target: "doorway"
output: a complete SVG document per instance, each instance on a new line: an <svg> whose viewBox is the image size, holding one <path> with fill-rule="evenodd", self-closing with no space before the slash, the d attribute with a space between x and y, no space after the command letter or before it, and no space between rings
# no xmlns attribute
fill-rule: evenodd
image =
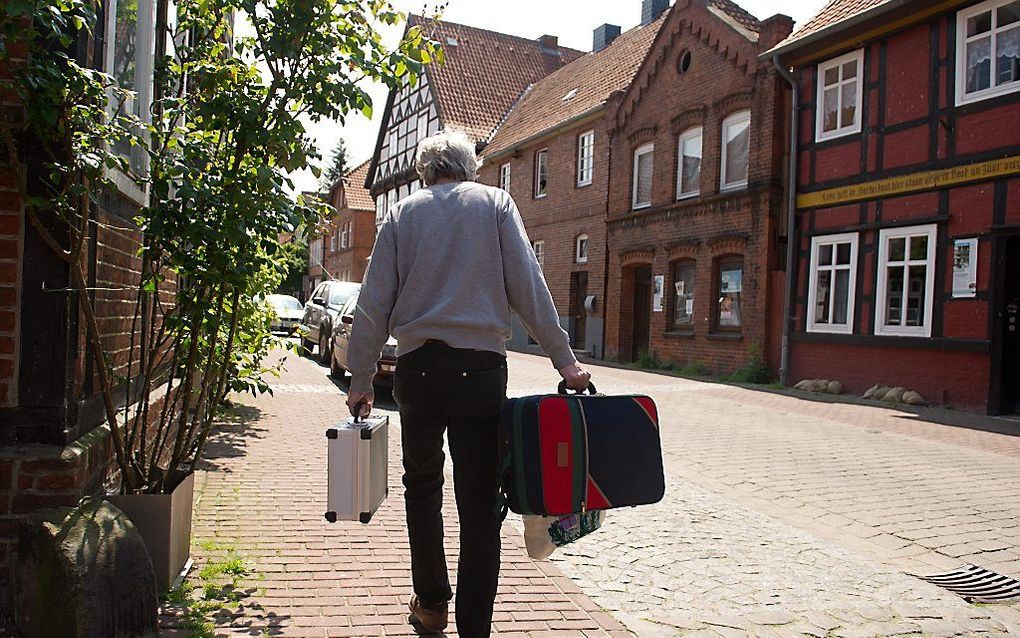
<svg viewBox="0 0 1020 638"><path fill-rule="evenodd" d="M648 352L650 341L650 329L652 294L652 269L650 264L633 268L633 298L632 315L633 319L631 347L631 360L635 361Z"/></svg>
<svg viewBox="0 0 1020 638"><path fill-rule="evenodd" d="M587 319L584 305L588 292L588 273L584 271L571 273L570 286L570 301L569 305L570 321L569 332L572 349L586 349L586 329Z"/></svg>
<svg viewBox="0 0 1020 638"><path fill-rule="evenodd" d="M1020 234L1000 238L996 260L996 268L999 290L994 301L993 316L996 324L993 342L998 345L993 352L992 399L991 406L993 413L1008 415L1020 413Z"/></svg>

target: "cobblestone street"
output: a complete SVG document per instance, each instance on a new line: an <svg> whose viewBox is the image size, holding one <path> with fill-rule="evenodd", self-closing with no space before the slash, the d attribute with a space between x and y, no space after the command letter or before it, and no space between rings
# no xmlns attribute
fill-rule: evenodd
<svg viewBox="0 0 1020 638"><path fill-rule="evenodd" d="M595 384L606 393L642 392L653 396L659 404L667 469L668 497L656 506L610 512L604 529L538 564L527 558L519 538L520 518L510 517L504 540L504 567L494 629L499 636L708 636L935 636L1020 635L1020 605L973 605L908 574L927 574L970 562L1013 576L1020 575L1020 444L1018 437L928 423L891 409L831 403L592 365ZM250 560L257 580L238 610L217 615L218 635L341 636L412 635L404 605L410 589L399 470L399 420L384 394L380 407L391 416L390 496L371 525L325 523L321 518L325 478L323 429L344 414L342 387L329 381L325 367L291 355L271 397L238 398L237 420L220 431L198 485L194 546L197 569L228 546ZM545 358L511 353L510 395L541 393L554 388L557 377ZM185 636L180 616L169 609L164 616L164 636ZM447 509L449 557L455 556L454 511Z"/></svg>

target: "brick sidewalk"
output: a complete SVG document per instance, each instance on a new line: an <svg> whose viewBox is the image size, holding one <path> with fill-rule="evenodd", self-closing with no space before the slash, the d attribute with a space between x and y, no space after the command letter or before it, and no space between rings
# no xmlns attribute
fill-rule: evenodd
<svg viewBox="0 0 1020 638"><path fill-rule="evenodd" d="M216 615L217 636L356 637L417 635L408 624L406 602L411 590L400 473L399 420L390 410L390 495L369 526L352 523L327 524L323 518L325 491L325 428L345 415L344 395L328 378L325 368L289 354L286 373L272 383L274 396L238 398L237 421L219 429L209 446L206 467L198 476L193 534L194 577L209 557L223 553L222 547L235 548L254 568L250 593L237 610ZM503 567L494 618L495 636L618 637L633 635L600 608L552 564L528 559L519 533L508 525L504 530ZM455 566L457 539L451 480L447 481L446 511L448 560ZM162 621L164 637L188 636L176 609L166 609ZM452 611L449 636L455 636Z"/></svg>

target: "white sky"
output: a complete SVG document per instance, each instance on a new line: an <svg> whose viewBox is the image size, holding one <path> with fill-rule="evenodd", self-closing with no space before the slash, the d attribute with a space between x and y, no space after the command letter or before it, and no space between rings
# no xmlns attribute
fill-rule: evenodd
<svg viewBox="0 0 1020 638"><path fill-rule="evenodd" d="M593 29L604 23L618 24L624 31L640 23L641 0L514 0L510 1L478 0L451 0L443 18L455 22L529 38L536 38L546 33L558 36L561 45L584 51L591 50ZM369 158L373 152L387 93L383 86L372 84L365 87L373 97L374 113L371 121L359 114L352 114L344 127L336 122L321 122L310 125L310 132L315 139L323 156L327 158L339 139L345 139L352 167ZM779 12L791 15L799 26L824 6L828 0L736 0L740 5L761 20ZM316 190L318 181L309 170L292 174L296 190ZM399 11L421 13L426 0L391 0ZM389 43L395 43L402 32L402 28L387 34Z"/></svg>

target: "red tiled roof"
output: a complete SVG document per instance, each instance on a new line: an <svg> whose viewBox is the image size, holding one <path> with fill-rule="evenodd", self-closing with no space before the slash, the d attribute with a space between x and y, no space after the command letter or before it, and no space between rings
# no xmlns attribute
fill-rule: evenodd
<svg viewBox="0 0 1020 638"><path fill-rule="evenodd" d="M483 154L490 156L603 105L614 91L626 89L634 77L665 19L664 15L650 25L636 27L619 36L606 49L585 55L534 84L513 108L505 122L500 125Z"/></svg>
<svg viewBox="0 0 1020 638"><path fill-rule="evenodd" d="M375 203L369 191L365 186L371 161L367 160L361 164L347 172L342 179L346 206L354 210L375 210Z"/></svg>
<svg viewBox="0 0 1020 638"><path fill-rule="evenodd" d="M857 15L876 8L892 0L831 0L820 12L808 21L785 40L776 46L772 51L794 48L798 42L837 25Z"/></svg>
<svg viewBox="0 0 1020 638"><path fill-rule="evenodd" d="M445 64L427 66L428 79L439 107L444 126L459 127L475 140L487 139L528 86L581 56L583 52L559 46L547 48L538 41L449 22L436 22L412 15L409 19L409 25L423 25L426 35L444 45Z"/></svg>

